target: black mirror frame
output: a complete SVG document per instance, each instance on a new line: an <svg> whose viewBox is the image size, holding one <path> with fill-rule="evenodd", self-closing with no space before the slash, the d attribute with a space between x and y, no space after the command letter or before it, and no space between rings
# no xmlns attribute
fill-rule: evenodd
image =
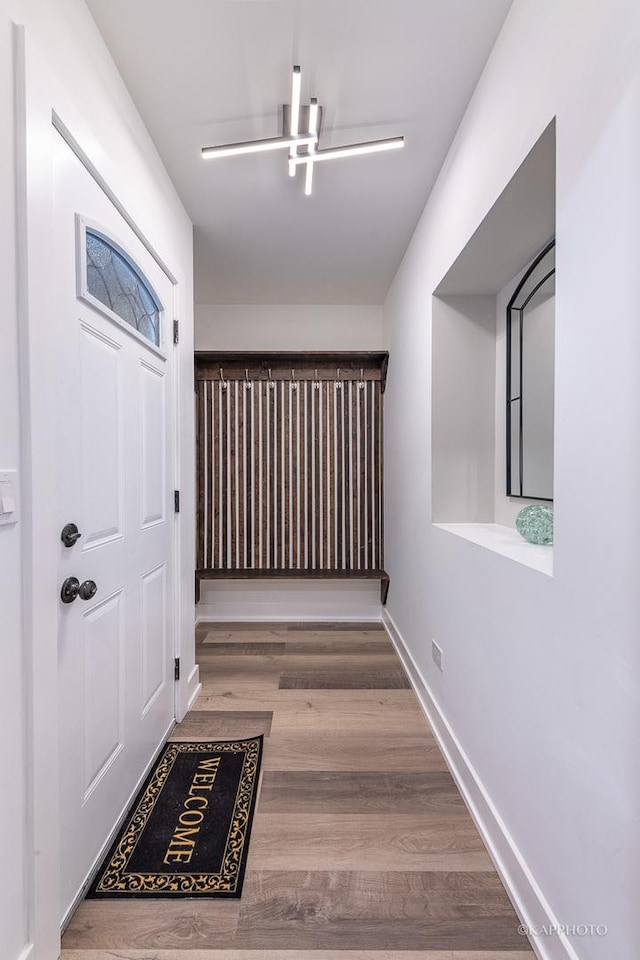
<svg viewBox="0 0 640 960"><path fill-rule="evenodd" d="M555 245L554 237L543 249L534 260L519 283L506 308L506 356L507 360L506 375L506 495L511 498L515 498L548 502L553 502L553 497L539 497L528 495L523 492L523 469L524 465L523 444L523 404L522 399L523 347L523 319L524 309L534 295L547 280L555 274L555 267L544 275L528 294L520 307L514 306L520 294L539 264ZM520 393L519 398L512 398L512 314L514 310L519 312L519 330L520 344L519 357L520 369L519 373ZM517 399L519 402L519 421L518 425L519 447L519 492L512 492L512 413L511 404Z"/></svg>

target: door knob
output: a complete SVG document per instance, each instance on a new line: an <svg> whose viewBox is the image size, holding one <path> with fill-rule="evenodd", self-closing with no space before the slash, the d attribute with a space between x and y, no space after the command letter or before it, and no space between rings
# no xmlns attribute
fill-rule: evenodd
<svg viewBox="0 0 640 960"><path fill-rule="evenodd" d="M86 601L91 599L97 594L97 584L92 580L88 579L81 583L78 589L78 594L82 600Z"/></svg>
<svg viewBox="0 0 640 960"><path fill-rule="evenodd" d="M86 580L81 583L76 577L68 577L63 583L60 595L62 602L66 604L71 603L79 596L83 600L91 600L96 594L98 589L96 583L92 580Z"/></svg>
<svg viewBox="0 0 640 960"><path fill-rule="evenodd" d="M69 523L64 526L61 532L61 540L66 547L71 547L81 538L81 534L78 529L77 525L74 523Z"/></svg>

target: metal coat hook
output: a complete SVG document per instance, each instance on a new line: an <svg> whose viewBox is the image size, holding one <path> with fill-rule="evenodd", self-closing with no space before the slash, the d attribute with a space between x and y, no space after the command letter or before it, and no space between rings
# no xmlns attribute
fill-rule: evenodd
<svg viewBox="0 0 640 960"><path fill-rule="evenodd" d="M270 367L268 370L268 388L271 389L275 389L275 383L272 378L272 372Z"/></svg>
<svg viewBox="0 0 640 960"><path fill-rule="evenodd" d="M245 368L245 389L249 390L250 389L252 388L252 384L249 379L248 370L248 368Z"/></svg>
<svg viewBox="0 0 640 960"><path fill-rule="evenodd" d="M298 386L297 380L296 382L295 379L295 371L293 367L291 370L291 388L292 390L296 390Z"/></svg>
<svg viewBox="0 0 640 960"><path fill-rule="evenodd" d="M342 389L343 384L340 375L340 368L337 368L336 372L336 376L335 389Z"/></svg>
<svg viewBox="0 0 640 960"><path fill-rule="evenodd" d="M358 389L362 390L363 389L365 388L365 383L364 379L363 368L361 368L360 373L360 380L358 383Z"/></svg>
<svg viewBox="0 0 640 960"><path fill-rule="evenodd" d="M228 383L224 378L223 369L224 368L220 367L219 370L221 386L223 390L227 390Z"/></svg>
<svg viewBox="0 0 640 960"><path fill-rule="evenodd" d="M315 379L313 383L313 388L317 390L321 389L320 388L320 382L318 378L318 371L316 367L315 370Z"/></svg>

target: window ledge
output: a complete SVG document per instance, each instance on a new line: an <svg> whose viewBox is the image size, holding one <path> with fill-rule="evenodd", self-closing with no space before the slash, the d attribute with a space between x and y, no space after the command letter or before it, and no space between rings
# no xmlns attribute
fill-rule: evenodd
<svg viewBox="0 0 640 960"><path fill-rule="evenodd" d="M492 523L434 523L433 526L453 534L547 575L553 577L553 546L535 545L527 543L515 529Z"/></svg>

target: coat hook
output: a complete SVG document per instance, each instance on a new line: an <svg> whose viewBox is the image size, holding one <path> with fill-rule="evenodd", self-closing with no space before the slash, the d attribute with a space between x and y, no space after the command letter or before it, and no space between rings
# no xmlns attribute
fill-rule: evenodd
<svg viewBox="0 0 640 960"><path fill-rule="evenodd" d="M250 389L252 388L252 384L249 379L248 370L248 368L245 368L245 389L249 390Z"/></svg>
<svg viewBox="0 0 640 960"><path fill-rule="evenodd" d="M358 384L358 388L361 390L365 388L364 376L363 372L363 368L361 368L360 371L360 380Z"/></svg>
<svg viewBox="0 0 640 960"><path fill-rule="evenodd" d="M296 391L298 384L295 380L295 371L293 367L291 370L291 389Z"/></svg>
<svg viewBox="0 0 640 960"><path fill-rule="evenodd" d="M224 378L223 369L224 368L220 367L219 370L221 385L221 386L224 391L226 389L228 384L227 383Z"/></svg>
<svg viewBox="0 0 640 960"><path fill-rule="evenodd" d="M318 377L318 370L319 369L315 368L315 379L313 383L313 388L317 390L321 389L320 388L320 383Z"/></svg>
<svg viewBox="0 0 640 960"><path fill-rule="evenodd" d="M340 375L340 368L337 368L336 372L336 376L335 389L342 389L343 384Z"/></svg>
<svg viewBox="0 0 640 960"><path fill-rule="evenodd" d="M268 388L271 389L275 389L275 384L272 378L272 372L270 367L268 370Z"/></svg>

